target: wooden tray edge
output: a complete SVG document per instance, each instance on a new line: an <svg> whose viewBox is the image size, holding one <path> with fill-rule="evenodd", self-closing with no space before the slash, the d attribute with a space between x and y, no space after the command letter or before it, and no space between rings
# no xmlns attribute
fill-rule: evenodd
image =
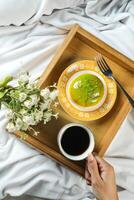
<svg viewBox="0 0 134 200"><path fill-rule="evenodd" d="M29 135L25 133L24 132L25 136L25 139L21 138L22 132L18 131L14 134L16 136L24 142L30 146L35 148L38 151L42 153L48 157L49 157L58 163L64 165L67 169L71 170L70 169L74 172L79 174L80 176L84 177L83 168L77 165L77 163L75 164L76 163L69 161L71 160L68 160L63 156L59 153L45 144L40 142L38 139L36 139L30 135Z"/></svg>
<svg viewBox="0 0 134 200"><path fill-rule="evenodd" d="M89 40L89 34L91 39L92 37L92 41L96 44L97 47L98 45L98 49L97 49L101 54L101 50L105 51L104 52L103 55L109 58L120 65L124 68L125 68L130 71L134 72L134 61L129 58L112 47L110 46L106 43L92 34L85 30L79 26L78 25L77 30L81 35L82 35ZM107 53L108 51L108 55Z"/></svg>
<svg viewBox="0 0 134 200"><path fill-rule="evenodd" d="M39 85L40 87L44 86L44 79L46 79L49 75L53 67L54 66L55 66L61 56L66 49L72 39L76 33L79 27L79 25L75 24L77 25L74 25L65 38L63 42L59 48L57 50L54 57L53 58L47 67L47 68L43 73L41 76Z"/></svg>
<svg viewBox="0 0 134 200"><path fill-rule="evenodd" d="M102 148L98 155L101 157L103 157L106 152L108 148L112 142L118 131L122 124L124 120L127 116L127 115L131 109L131 104L130 106L129 102L126 101L123 106L119 114L118 122L118 126L116 126L116 131L114 126L114 135L113 132L113 125L115 122L110 126L109 131L105 136L101 142L101 144L105 144ZM122 115L122 113L125 113L125 115ZM111 133L109 138L109 132Z"/></svg>

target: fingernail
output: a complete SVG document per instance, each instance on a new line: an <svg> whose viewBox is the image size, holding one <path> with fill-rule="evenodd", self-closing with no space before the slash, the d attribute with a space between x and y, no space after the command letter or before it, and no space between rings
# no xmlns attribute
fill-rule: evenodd
<svg viewBox="0 0 134 200"><path fill-rule="evenodd" d="M91 153L88 157L88 161L91 162L95 159L94 158L92 154Z"/></svg>

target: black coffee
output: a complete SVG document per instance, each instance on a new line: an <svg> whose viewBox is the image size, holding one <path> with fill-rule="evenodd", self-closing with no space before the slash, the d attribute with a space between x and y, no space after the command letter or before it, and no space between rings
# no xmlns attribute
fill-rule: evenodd
<svg viewBox="0 0 134 200"><path fill-rule="evenodd" d="M64 133L61 140L61 144L63 149L66 153L71 155L76 156L80 155L85 152L89 145L90 141L90 140L89 136L87 132L84 128L77 126L71 126L73 127L69 127Z"/></svg>

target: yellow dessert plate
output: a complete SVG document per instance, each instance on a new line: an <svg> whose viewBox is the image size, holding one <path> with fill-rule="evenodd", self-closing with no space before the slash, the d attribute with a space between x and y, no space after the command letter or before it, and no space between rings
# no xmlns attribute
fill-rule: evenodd
<svg viewBox="0 0 134 200"><path fill-rule="evenodd" d="M64 70L60 77L58 81L58 89L59 93L58 98L61 105L66 112L72 117L78 120L83 121L91 121L96 120L102 117L108 113L112 108L115 102L117 95L117 87L115 81L110 78L109 78L102 74L97 65L95 61L89 60L80 60L82 61L78 61L72 64ZM67 96L66 90L68 82L71 78L73 76L77 73L85 70L89 70L94 72L100 75L105 82L107 87L107 95L104 102L100 107L95 110L91 111L84 111L80 110L71 104Z"/></svg>

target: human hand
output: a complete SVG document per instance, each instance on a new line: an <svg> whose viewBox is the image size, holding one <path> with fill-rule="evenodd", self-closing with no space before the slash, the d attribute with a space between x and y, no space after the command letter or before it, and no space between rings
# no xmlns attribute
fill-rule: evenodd
<svg viewBox="0 0 134 200"><path fill-rule="evenodd" d="M119 200L118 197L116 186L115 176L114 169L111 165L101 158L97 156L93 156L92 153L89 157L88 155L87 163L86 164L85 177L87 181L87 184L91 185L93 189L93 192L97 199L100 200Z"/></svg>

